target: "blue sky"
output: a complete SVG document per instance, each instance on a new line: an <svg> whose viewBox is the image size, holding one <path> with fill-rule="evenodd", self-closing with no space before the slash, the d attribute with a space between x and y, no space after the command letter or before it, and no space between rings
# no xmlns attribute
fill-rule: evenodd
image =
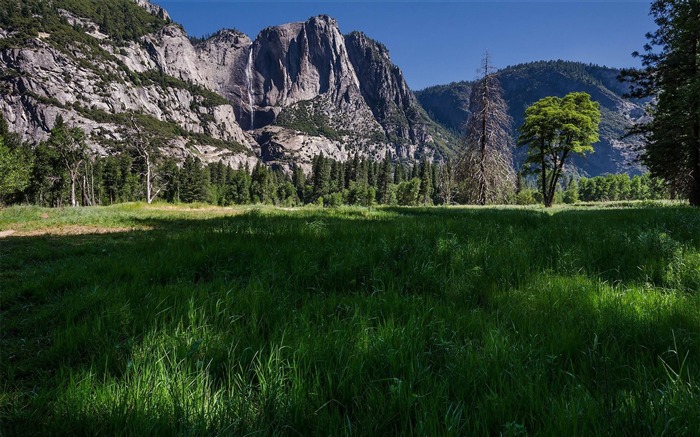
<svg viewBox="0 0 700 437"><path fill-rule="evenodd" d="M167 9L175 21L181 23L189 34L199 36L225 28L236 28L254 38L260 30L266 27L294 21L303 21L314 15L327 14L336 18L343 33L359 30L387 46L393 60L403 71L410 87L417 90L431 85L474 79L483 52L488 50L495 65L501 67L530 61L558 59L588 62L615 67L639 66L630 53L643 48L645 33L654 29L654 23L648 15L650 1L569 1L563 0L543 2L525 1L352 1L265 1L151 0Z"/></svg>

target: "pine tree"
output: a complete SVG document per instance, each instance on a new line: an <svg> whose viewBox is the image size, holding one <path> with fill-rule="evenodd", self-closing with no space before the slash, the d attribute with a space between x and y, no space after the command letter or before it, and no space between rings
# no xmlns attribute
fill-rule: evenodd
<svg viewBox="0 0 700 437"><path fill-rule="evenodd" d="M419 202L424 205L432 204L431 194L432 192L432 183L430 163L428 161L425 157L420 168L420 181L419 198Z"/></svg>
<svg viewBox="0 0 700 437"><path fill-rule="evenodd" d="M356 183L363 185L368 185L368 163L366 159L362 158L359 162L356 172Z"/></svg>
<svg viewBox="0 0 700 437"><path fill-rule="evenodd" d="M179 182L180 188L180 200L187 203L198 202L202 202L206 201L208 197L209 183L206 172L202 165L200 159L188 154L185 160L182 168L180 172L180 178Z"/></svg>
<svg viewBox="0 0 700 437"><path fill-rule="evenodd" d="M650 12L659 28L647 34L648 42L643 55L635 51L634 56L641 57L643 69L623 71L622 77L631 81L635 86L630 94L635 98L655 97L650 109L651 118L631 130L630 134L643 134L647 140L641 159L654 176L660 177L669 182L674 190L685 194L692 206L700 206L700 2L696 0L657 0L652 3Z"/></svg>
<svg viewBox="0 0 700 437"><path fill-rule="evenodd" d="M179 184L180 178L180 170L173 158L169 158L164 160L160 167L159 172L162 176L164 181L163 196L168 202L176 202L180 200L179 197L180 188Z"/></svg>
<svg viewBox="0 0 700 437"><path fill-rule="evenodd" d="M252 201L256 203L274 204L277 203L277 191L274 179L274 175L263 165L258 162L254 168L251 177L251 184L250 188Z"/></svg>
<svg viewBox="0 0 700 437"><path fill-rule="evenodd" d="M324 157L323 152L317 157L313 172L313 195L315 200L328 194L331 181L331 162Z"/></svg>
<svg viewBox="0 0 700 437"><path fill-rule="evenodd" d="M338 172L337 185L334 187L334 191L341 193L342 193L345 188L346 175L345 172L346 166L344 163L340 162L338 164Z"/></svg>
<svg viewBox="0 0 700 437"><path fill-rule="evenodd" d="M392 179L392 168L389 151L387 151L379 171L377 185L378 203L388 203L389 199L389 189Z"/></svg>
<svg viewBox="0 0 700 437"><path fill-rule="evenodd" d="M294 164L293 168L292 177L292 183L296 189L297 195L300 200L304 201L304 190L306 183L306 177L304 173L302 168Z"/></svg>
<svg viewBox="0 0 700 437"><path fill-rule="evenodd" d="M406 179L405 176L405 169L403 165L404 164L398 163L395 168L394 175L394 184L397 185L404 181Z"/></svg>
<svg viewBox="0 0 700 437"><path fill-rule="evenodd" d="M410 174L410 179L419 178L420 174L420 164L416 162L414 162Z"/></svg>
<svg viewBox="0 0 700 437"><path fill-rule="evenodd" d="M458 176L461 182L462 199L469 203L485 204L503 202L508 192L513 191L515 183L515 175L512 157L511 121L499 81L493 68L489 63L489 58L487 53L481 67L483 78L473 87L470 100L470 115L466 123L466 144L465 151L458 164Z"/></svg>

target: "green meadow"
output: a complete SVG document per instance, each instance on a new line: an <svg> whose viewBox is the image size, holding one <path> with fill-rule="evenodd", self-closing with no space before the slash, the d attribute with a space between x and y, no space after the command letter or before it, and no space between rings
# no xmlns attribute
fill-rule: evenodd
<svg viewBox="0 0 700 437"><path fill-rule="evenodd" d="M329 209L221 208L131 204L108 207L65 209L14 207L0 210L0 434L6 435L396 435L696 435L700 430L700 211L684 205L634 203L553 208L347 208Z"/></svg>

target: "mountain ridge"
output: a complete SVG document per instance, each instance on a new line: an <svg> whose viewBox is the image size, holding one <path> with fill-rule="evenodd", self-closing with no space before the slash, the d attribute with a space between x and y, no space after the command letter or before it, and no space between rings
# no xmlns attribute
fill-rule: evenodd
<svg viewBox="0 0 700 437"><path fill-rule="evenodd" d="M138 113L141 125L166 139L168 154L182 158L193 153L207 162L221 161L234 167L260 162L288 169L297 164L309 171L313 156L320 153L337 160L345 160L356 154L381 160L388 153L394 161L413 162L424 159L438 161L459 155L458 123L468 114L469 81L454 85L445 101L428 101L433 87L414 93L408 86L400 68L392 62L386 47L357 30L343 35L336 20L326 15L263 29L254 39L235 29L222 29L204 39L189 37L182 26L172 22L166 10L145 0L111 0L98 4L84 0L57 0L49 5L39 0L26 0L20 14L10 8L0 14L0 86L4 91L0 101L0 109L14 131L33 143L46 139L57 115L87 131L90 144L96 153L105 153L128 136L128 113ZM610 114L619 118L621 101L614 91L600 94L609 100ZM113 11L127 23L122 25L109 20ZM16 0L1 0L13 6ZM515 77L517 83L530 80Z"/></svg>
<svg viewBox="0 0 700 437"><path fill-rule="evenodd" d="M639 173L644 170L637 161L636 151L641 145L641 139L633 137L623 138L629 126L645 117L644 102L624 97L629 87L617 79L620 69L572 61L535 61L507 67L496 72L504 92L504 97L509 106L509 112L514 122L514 130L524 122L525 109L537 100L549 96L563 96L569 92L582 91L589 93L601 106L602 119L600 129L601 141L595 145L596 152L584 158L576 157L571 161L578 172L593 176L608 173ZM459 133L469 114L470 91L474 81L461 81L443 85L432 86L416 92L417 97L426 110L439 122L449 129ZM526 152L522 149L516 149L516 162L521 163Z"/></svg>
<svg viewBox="0 0 700 437"><path fill-rule="evenodd" d="M125 139L124 112L138 112L153 119L148 123L165 127L174 134L169 136L171 149L179 149L179 156L194 152L206 161L222 160L234 166L259 160L287 168L296 163L309 167L313 156L323 151L327 156L343 160L355 154L379 159L388 153L396 160L444 159L459 142L426 115L405 82L399 68L392 63L384 47L385 57L374 57L384 46L358 33L342 34L336 20L326 15L264 29L253 39L238 31L224 29L203 40L191 40L180 24L171 22L167 11L145 0L111 0L96 8L83 0L58 0L50 5L34 0L30 0L20 13L2 19L0 68L12 74L3 74L3 86L7 91L0 100L0 108L14 130L31 142L43 141L58 115L87 131L92 149L105 154L110 144ZM128 22L145 23L122 29L110 21L101 6L129 10ZM325 129L305 129L304 116L312 121L325 120ZM136 5L155 18L151 20L130 5ZM401 95L397 102L380 102ZM351 60L347 47L351 43L353 47ZM221 142L228 142L232 147L221 147ZM277 122L281 113L285 123ZM364 86L357 76L364 76Z"/></svg>

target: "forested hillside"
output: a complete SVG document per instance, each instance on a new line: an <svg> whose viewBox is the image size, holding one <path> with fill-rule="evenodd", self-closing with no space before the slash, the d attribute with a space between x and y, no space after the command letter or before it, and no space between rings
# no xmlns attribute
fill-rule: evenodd
<svg viewBox="0 0 700 437"><path fill-rule="evenodd" d="M522 124L526 108L537 100L549 96L563 96L571 92L583 91L591 95L592 100L599 102L601 111L600 142L595 147L596 152L588 157L573 159L574 165L584 174L594 176L609 173L626 172L636 174L641 170L636 160L635 150L640 144L637 138L623 138L625 130L633 122L645 116L643 102L623 97L629 86L617 80L620 70L594 65L563 61L543 61L508 67L498 71L498 75L515 129ZM427 88L416 93L422 105L435 119L456 132L460 132L469 114L470 95L472 88L472 82L459 82ZM515 155L522 160L523 152L518 150Z"/></svg>

